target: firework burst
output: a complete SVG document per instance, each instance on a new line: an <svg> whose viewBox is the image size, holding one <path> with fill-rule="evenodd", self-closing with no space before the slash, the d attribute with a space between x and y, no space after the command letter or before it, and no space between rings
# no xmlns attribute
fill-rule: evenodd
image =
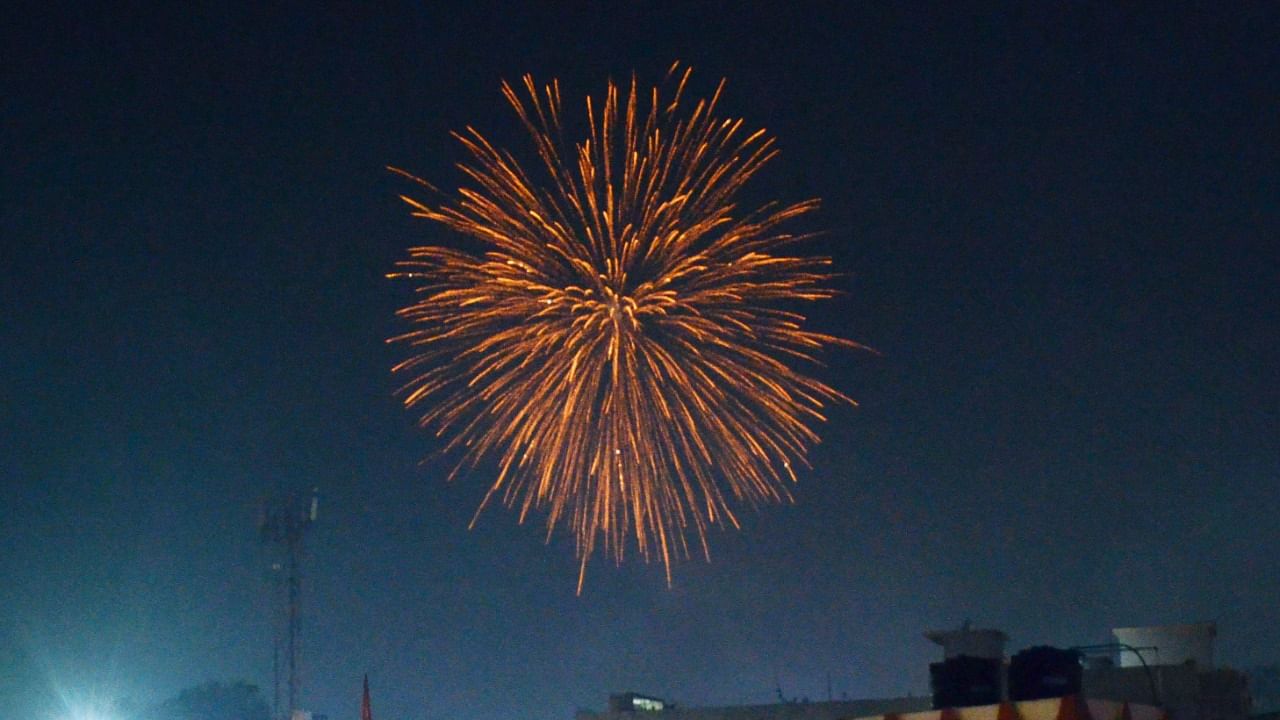
<svg viewBox="0 0 1280 720"><path fill-rule="evenodd" d="M674 65L665 84L671 95L608 84L603 101L586 100L587 137L575 145L564 145L559 84L540 87L525 75L522 92L504 82L503 93L533 139L540 165L536 174L472 128L454 134L470 156L459 167L471 184L435 204L404 197L414 213L472 239L475 251L442 246L414 247L389 277L410 279L418 285L418 300L398 312L413 328L389 341L405 343L411 355L393 369L408 379L402 390L405 406L421 411L420 425L448 439L445 450L462 453L457 468L492 460L497 475L476 514L496 498L526 518L531 511L545 512L548 537L562 523L573 530L579 562L579 593L588 561L598 549L620 563L632 540L642 558L660 558L671 581L671 562L696 550L709 558L707 531L714 525L738 525L735 510L790 499L795 467L819 438L813 429L831 402L853 402L837 390L792 368L828 346L856 343L805 329L803 316L778 306L830 298L829 259L791 255L792 244L807 237L785 231L786 223L817 208L816 199L739 213L735 194L776 152L773 138L716 114L724 80L709 99L681 101L690 71Z"/></svg>

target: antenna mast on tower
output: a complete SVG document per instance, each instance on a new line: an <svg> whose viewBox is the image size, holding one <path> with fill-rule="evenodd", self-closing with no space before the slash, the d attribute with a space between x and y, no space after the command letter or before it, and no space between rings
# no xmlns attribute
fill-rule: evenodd
<svg viewBox="0 0 1280 720"><path fill-rule="evenodd" d="M281 549L284 555L286 638L286 658L288 673L287 704L285 712L281 713L278 663L280 638L273 638L273 667L275 687L273 714L276 720L291 718L298 707L298 698L301 686L300 667L300 647L301 565L304 553L304 541L307 531L316 520L318 508L318 489L313 489L310 498L304 498L295 492L281 495L263 503L259 526L262 542ZM277 594L275 602L281 600Z"/></svg>

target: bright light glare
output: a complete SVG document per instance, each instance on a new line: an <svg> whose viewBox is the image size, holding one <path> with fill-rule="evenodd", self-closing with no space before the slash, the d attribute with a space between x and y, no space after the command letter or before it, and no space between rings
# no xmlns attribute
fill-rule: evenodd
<svg viewBox="0 0 1280 720"><path fill-rule="evenodd" d="M91 702L70 703L64 704L64 709L59 713L55 713L50 716L51 720L119 720L119 715L111 710L112 703Z"/></svg>
<svg viewBox="0 0 1280 720"><path fill-rule="evenodd" d="M93 708L73 708L65 715L60 720L115 720L114 716L104 711Z"/></svg>

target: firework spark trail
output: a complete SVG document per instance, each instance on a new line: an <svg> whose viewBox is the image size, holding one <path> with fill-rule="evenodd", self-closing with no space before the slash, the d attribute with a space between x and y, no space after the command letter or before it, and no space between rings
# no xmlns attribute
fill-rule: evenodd
<svg viewBox="0 0 1280 720"><path fill-rule="evenodd" d="M807 237L786 232L782 225L817 208L817 200L769 205L740 215L733 199L740 188L776 154L773 138L715 114L724 83L686 114L681 101L690 71L676 64L667 79L679 78L669 101L654 87L643 103L634 76L624 100L610 81L602 105L587 99L588 137L572 147L562 144L562 106L558 82L540 88L525 75L522 94L505 82L502 91L533 140L545 177L537 182L510 152L494 147L473 127L454 134L471 158L458 166L472 184L434 206L404 196L416 216L435 221L479 243L481 253L438 246L414 247L392 276L419 283L417 301L398 312L414 329L389 341L409 345L412 354L393 369L409 378L402 390L405 406L421 410L420 425L448 438L445 450L462 453L457 469L495 459L498 473L476 516L495 498L518 510L521 523L535 509L546 513L547 537L562 522L575 534L581 592L587 564L597 548L620 563L632 538L642 558L660 557L670 584L672 559L690 555L689 535L708 559L707 530L714 525L739 525L733 509L789 500L794 466L819 439L813 428L830 402L853 402L840 392L791 368L789 361L816 362L815 354L827 346L862 347L850 341L804 329L804 317L776 305L831 298L829 259L788 255L790 245Z"/></svg>

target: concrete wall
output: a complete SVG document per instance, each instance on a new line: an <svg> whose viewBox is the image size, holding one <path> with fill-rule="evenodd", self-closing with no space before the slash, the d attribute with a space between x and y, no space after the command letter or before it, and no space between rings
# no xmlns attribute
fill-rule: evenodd
<svg viewBox="0 0 1280 720"><path fill-rule="evenodd" d="M1160 704L1169 711L1170 720L1241 720L1250 714L1251 703L1246 679L1242 673L1227 669L1204 670L1191 663L1180 665L1149 667L1149 673L1142 668L1115 667L1086 669L1083 678L1083 693L1085 697L1148 704Z"/></svg>

